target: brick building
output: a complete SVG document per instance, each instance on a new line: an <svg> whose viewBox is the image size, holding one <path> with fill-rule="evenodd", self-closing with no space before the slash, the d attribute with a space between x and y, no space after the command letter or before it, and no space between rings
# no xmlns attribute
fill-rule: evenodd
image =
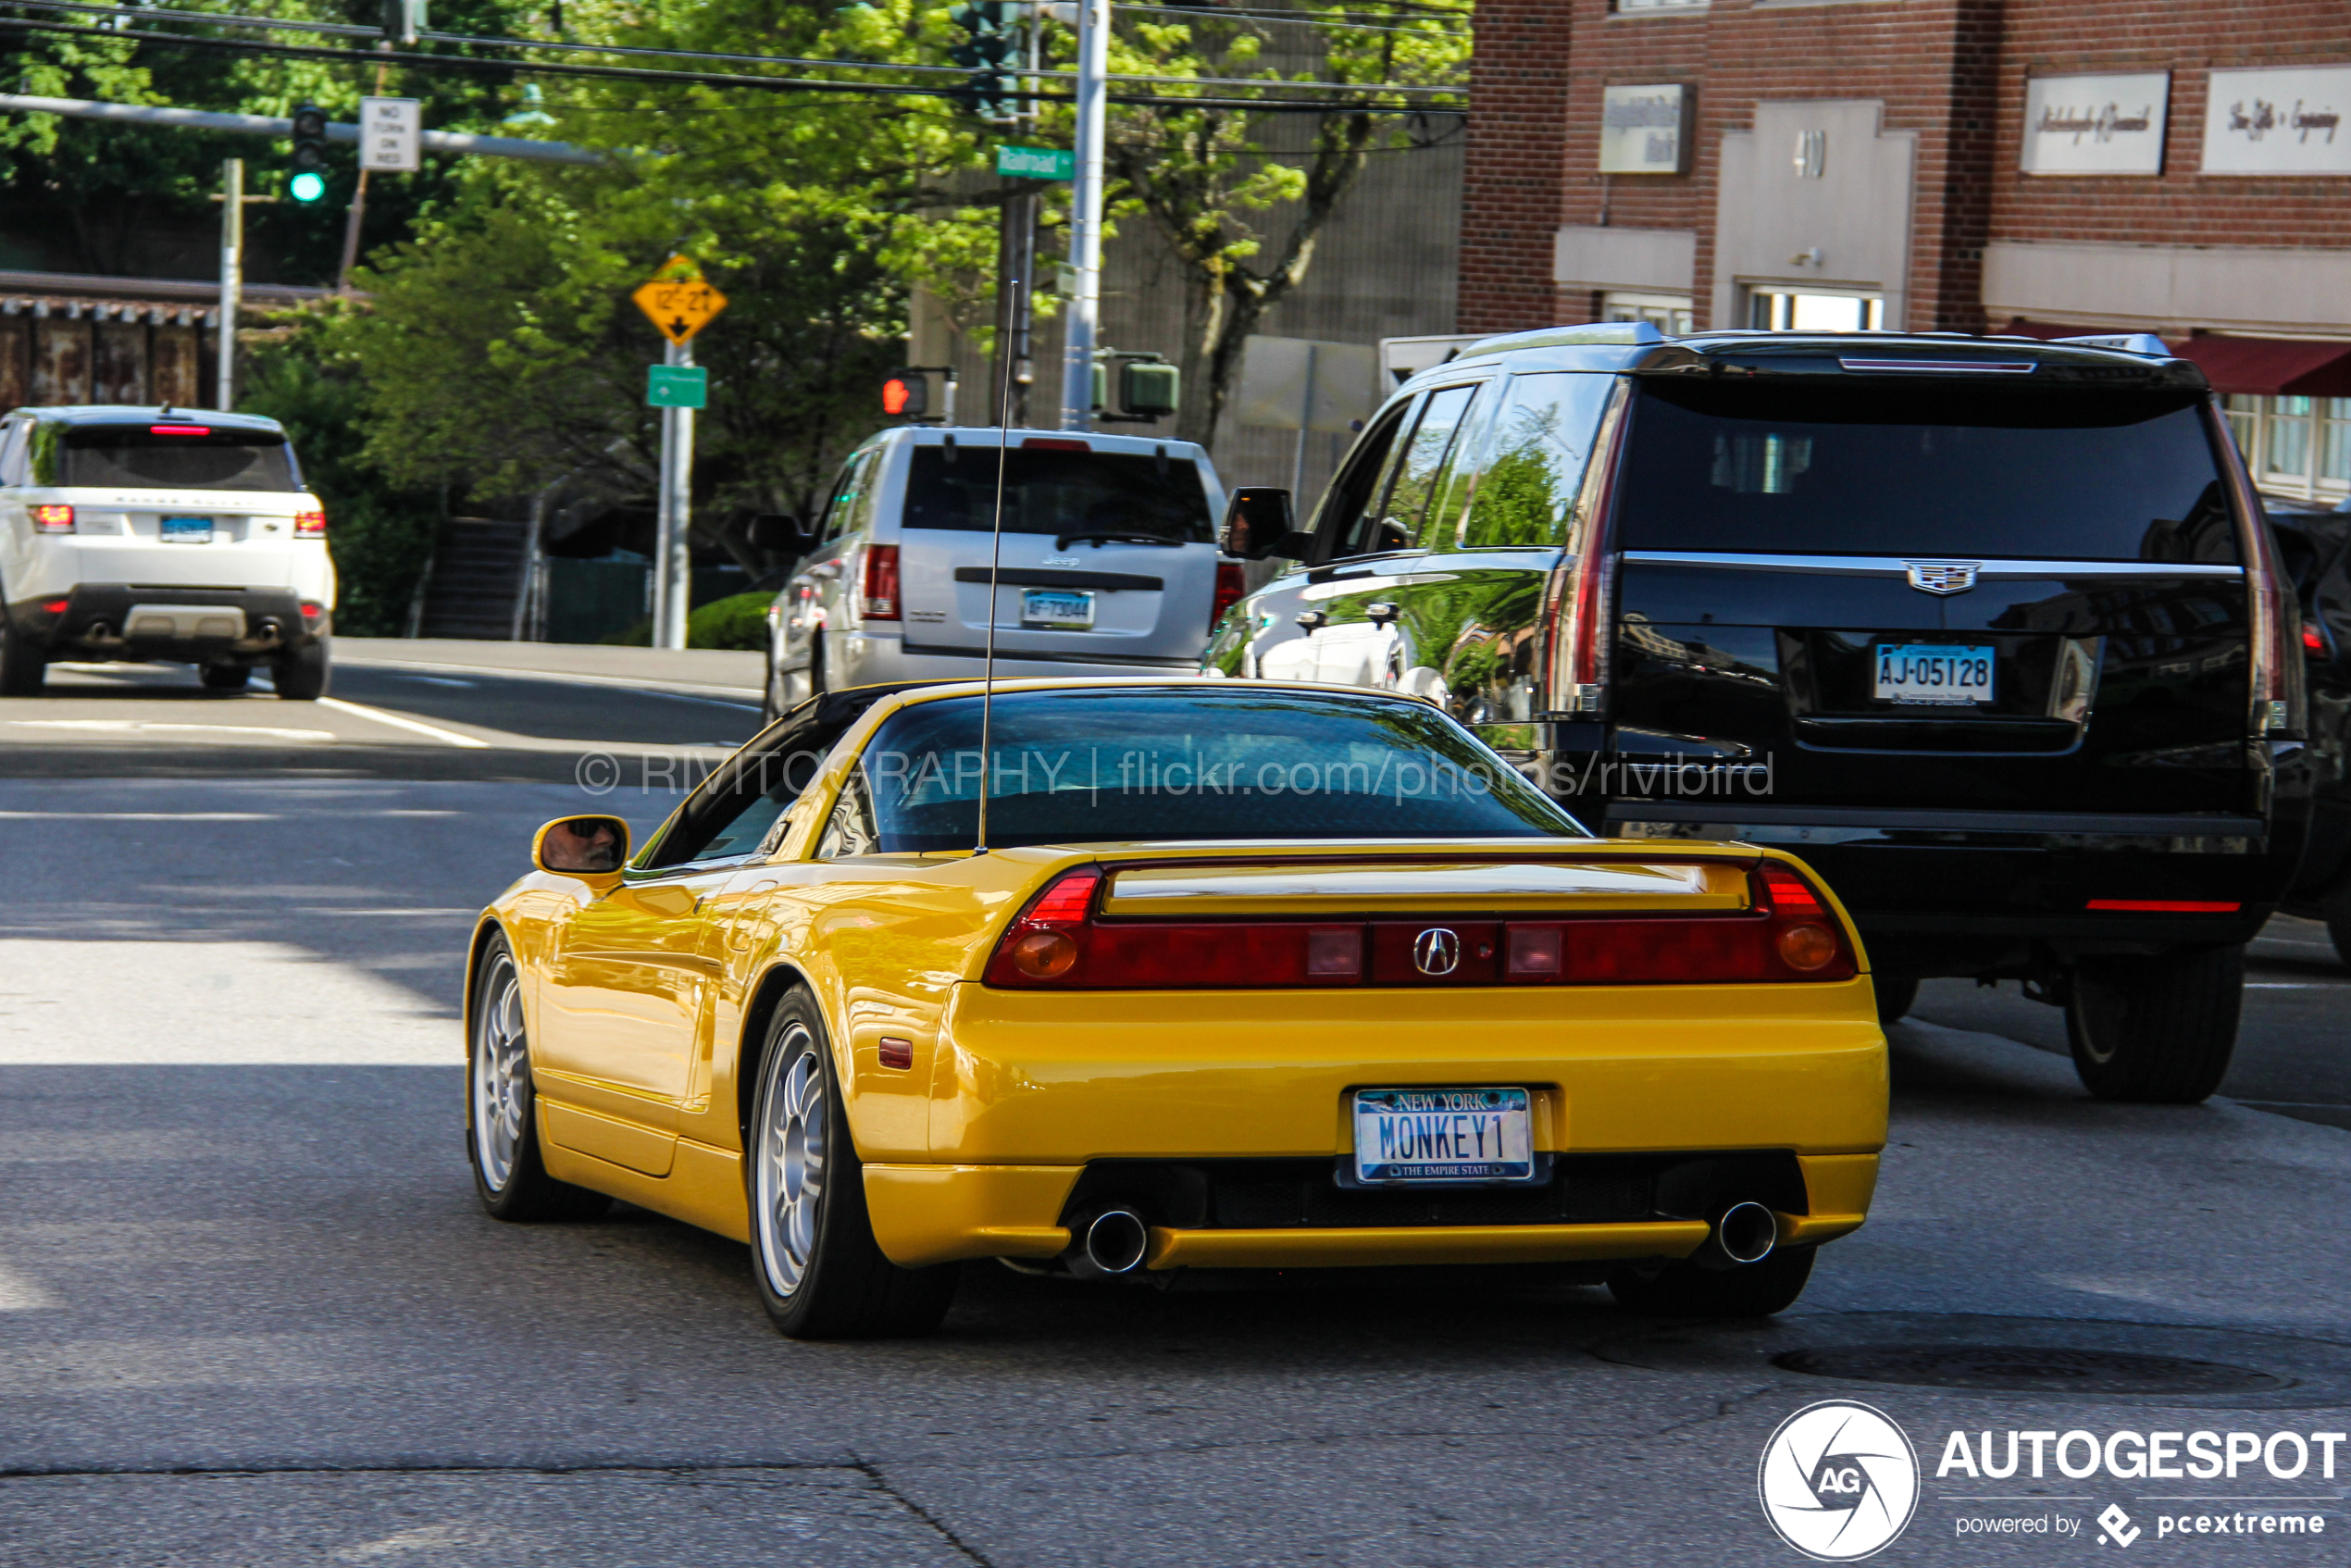
<svg viewBox="0 0 2351 1568"><path fill-rule="evenodd" d="M2338 7L2270 0L2153 6L2068 0L1479 0L1458 326L1475 333L1596 318L1649 318L1665 327L1806 327L2024 332L2154 330L2207 367L2268 490L2325 500L2351 495L2351 41Z"/></svg>

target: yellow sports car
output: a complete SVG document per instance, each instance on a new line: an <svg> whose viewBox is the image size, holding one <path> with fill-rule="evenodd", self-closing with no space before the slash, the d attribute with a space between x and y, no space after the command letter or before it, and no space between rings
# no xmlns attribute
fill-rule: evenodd
<svg viewBox="0 0 2351 1568"><path fill-rule="evenodd" d="M758 1292L783 1332L808 1338L922 1332L943 1316L964 1259L1101 1278L1183 1270L1545 1262L1581 1271L1640 1312L1764 1314L1796 1299L1819 1245L1863 1223L1886 1126L1886 1061L1863 955L1844 914L1796 860L1755 846L1597 840L1432 704L1356 690L1174 678L1085 680L859 689L801 704L715 770L632 859L619 818L568 817L541 829L529 873L484 913L469 954L469 1146L481 1201L505 1220L593 1214L616 1196L749 1243Z"/></svg>

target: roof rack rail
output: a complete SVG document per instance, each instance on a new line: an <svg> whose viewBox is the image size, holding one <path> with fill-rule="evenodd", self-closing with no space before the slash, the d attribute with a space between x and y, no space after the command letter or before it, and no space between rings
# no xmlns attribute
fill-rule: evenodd
<svg viewBox="0 0 2351 1568"><path fill-rule="evenodd" d="M2060 345L2105 349L2157 357L2174 358L2171 349L2158 337L2146 331L2067 337L2048 341Z"/></svg>
<svg viewBox="0 0 2351 1568"><path fill-rule="evenodd" d="M1460 352L1461 358L1511 350L1565 346L1641 346L1664 342L1667 337L1650 321L1582 324L1531 330L1486 338L1472 343Z"/></svg>

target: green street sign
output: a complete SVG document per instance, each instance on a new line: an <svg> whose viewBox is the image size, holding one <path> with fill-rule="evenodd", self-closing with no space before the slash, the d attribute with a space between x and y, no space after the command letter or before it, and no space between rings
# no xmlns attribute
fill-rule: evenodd
<svg viewBox="0 0 2351 1568"><path fill-rule="evenodd" d="M663 365L649 367L647 406L701 409L707 405L707 368L699 367L676 367Z"/></svg>
<svg viewBox="0 0 2351 1568"><path fill-rule="evenodd" d="M999 176L1061 180L1074 180L1074 154L1069 150L1001 145L996 148L996 171Z"/></svg>

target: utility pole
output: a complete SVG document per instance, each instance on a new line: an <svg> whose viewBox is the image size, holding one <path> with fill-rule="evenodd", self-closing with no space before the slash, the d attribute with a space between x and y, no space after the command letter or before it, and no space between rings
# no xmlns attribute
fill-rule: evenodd
<svg viewBox="0 0 2351 1568"><path fill-rule="evenodd" d="M243 160L232 158L224 161L224 183L220 264L219 326L218 335L216 404L222 413L233 410L236 325L241 306L243 191Z"/></svg>
<svg viewBox="0 0 2351 1568"><path fill-rule="evenodd" d="M1106 85L1110 20L1107 0L1077 0L1076 125L1069 259L1076 285L1066 310L1061 429L1088 430L1092 416L1092 371L1098 328L1106 121Z"/></svg>
<svg viewBox="0 0 2351 1568"><path fill-rule="evenodd" d="M691 559L689 540L694 420L694 408L680 406L662 407L662 441L652 646L685 649L690 608ZM690 344L670 342L665 351L665 366L683 367L694 364Z"/></svg>

